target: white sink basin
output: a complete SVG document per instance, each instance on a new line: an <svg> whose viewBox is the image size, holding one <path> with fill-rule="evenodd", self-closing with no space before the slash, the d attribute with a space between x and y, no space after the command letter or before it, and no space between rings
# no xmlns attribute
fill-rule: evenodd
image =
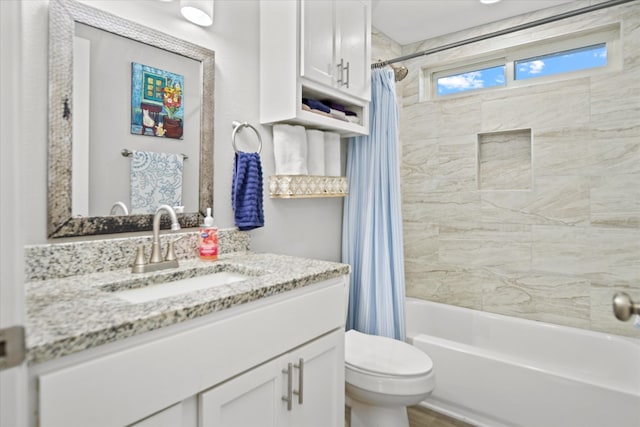
<svg viewBox="0 0 640 427"><path fill-rule="evenodd" d="M138 288L122 290L113 292L115 296L131 303L141 303L184 294L191 292L243 281L255 277L234 272L223 271L215 273L163 283L150 285Z"/></svg>

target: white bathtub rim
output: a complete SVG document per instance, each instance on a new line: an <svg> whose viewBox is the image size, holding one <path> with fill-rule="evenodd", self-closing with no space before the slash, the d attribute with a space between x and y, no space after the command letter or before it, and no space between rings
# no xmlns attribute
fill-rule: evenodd
<svg viewBox="0 0 640 427"><path fill-rule="evenodd" d="M512 356L506 357L502 353L473 346L466 344L424 334L407 335L407 342L419 348L414 342L415 338L420 338L430 343L468 355L478 356L478 350L481 351L480 356L502 363L515 364L531 370L537 372L558 377L565 379L599 387L608 390L640 398L640 384L637 391L623 386L615 386L598 381L575 375L571 375L558 369L552 369L533 365L530 360L523 359ZM434 371L437 376L437 366L434 364Z"/></svg>
<svg viewBox="0 0 640 427"><path fill-rule="evenodd" d="M405 297L406 302L421 303L426 303L445 307L455 311L471 311L480 315L500 319L507 319L510 321L525 324L535 323L541 327L555 329L566 329L571 330L574 334L600 338L605 338L614 341L618 341L627 342L640 347L640 337L638 338L585 329L566 325L561 325L547 322L540 320L536 320L496 313L460 306L428 300L411 297ZM407 329L407 333L412 332Z"/></svg>
<svg viewBox="0 0 640 427"><path fill-rule="evenodd" d="M561 371L565 366L560 367L529 358L505 353L480 346L476 346L407 329L407 342L413 344L413 339L419 336L435 344L467 354L477 354L478 352L492 360L507 363L516 364L538 372L554 375L566 379L585 383L613 391L640 397L640 384L614 383L606 382L601 379L591 377L582 371L579 375L576 371ZM577 328L509 316L493 313L426 300L408 297L407 300L416 304L430 304L461 312L474 312L481 316L486 316L496 319L528 325L534 323L539 327L566 330L572 333L613 341L618 341L626 346L631 345L635 348L640 349L640 339L620 336ZM437 373L437 365L434 369Z"/></svg>

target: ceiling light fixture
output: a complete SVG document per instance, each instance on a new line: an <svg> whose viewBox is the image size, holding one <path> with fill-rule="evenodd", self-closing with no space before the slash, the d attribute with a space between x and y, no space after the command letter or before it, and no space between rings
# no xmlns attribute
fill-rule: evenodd
<svg viewBox="0 0 640 427"><path fill-rule="evenodd" d="M180 2L182 15L189 21L197 25L204 26L211 26L213 21L214 0L181 0Z"/></svg>
<svg viewBox="0 0 640 427"><path fill-rule="evenodd" d="M502 0L481 0L479 1L483 4L492 4L497 3Z"/></svg>

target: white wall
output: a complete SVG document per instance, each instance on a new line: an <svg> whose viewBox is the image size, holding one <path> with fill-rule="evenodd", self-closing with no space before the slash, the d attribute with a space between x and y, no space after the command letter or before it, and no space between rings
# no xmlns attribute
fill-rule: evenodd
<svg viewBox="0 0 640 427"><path fill-rule="evenodd" d="M214 213L218 227L226 228L234 226L230 199L233 157L231 142L231 121L237 120L259 125L259 2L255 0L215 0L214 25L208 28L198 27L185 21L179 13L177 1L167 3L151 1L82 1L87 4L141 24L153 27L215 51L216 59L215 74ZM27 183L22 205L27 244L46 243L47 133L47 115L48 1L44 0L22 1L23 12L25 60L23 77L25 114L29 117L21 145L22 163L20 178ZM304 256L336 261L340 259L342 208L342 199L271 200L265 191L265 227L251 232L252 250ZM260 126L264 144L262 155L265 186L268 190L268 176L274 173L271 127ZM252 143L249 132L239 137L239 145ZM123 235L111 235L97 238L115 238Z"/></svg>
<svg viewBox="0 0 640 427"><path fill-rule="evenodd" d="M21 71L19 66L22 55L20 35L20 20L21 12L17 2L0 2L0 27L2 31L0 38L0 51L2 55L0 62L0 222L0 329L24 323L25 311L24 307L23 262L22 252L15 249L22 246L22 234L19 227L24 224L20 216L19 195L26 186L14 178L19 171L19 143L9 144L8 141L19 141L21 130L20 121L7 113L21 107ZM0 426L5 427L26 425L27 405L27 374L26 363L22 365L0 371Z"/></svg>

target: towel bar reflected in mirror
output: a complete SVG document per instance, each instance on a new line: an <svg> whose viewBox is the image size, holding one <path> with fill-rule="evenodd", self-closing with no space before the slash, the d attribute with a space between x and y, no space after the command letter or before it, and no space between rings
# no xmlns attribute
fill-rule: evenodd
<svg viewBox="0 0 640 427"><path fill-rule="evenodd" d="M121 150L121 155L124 157L128 157L132 155L133 153L134 152L126 148ZM183 157L184 161L188 159L188 156L182 153L180 153Z"/></svg>

